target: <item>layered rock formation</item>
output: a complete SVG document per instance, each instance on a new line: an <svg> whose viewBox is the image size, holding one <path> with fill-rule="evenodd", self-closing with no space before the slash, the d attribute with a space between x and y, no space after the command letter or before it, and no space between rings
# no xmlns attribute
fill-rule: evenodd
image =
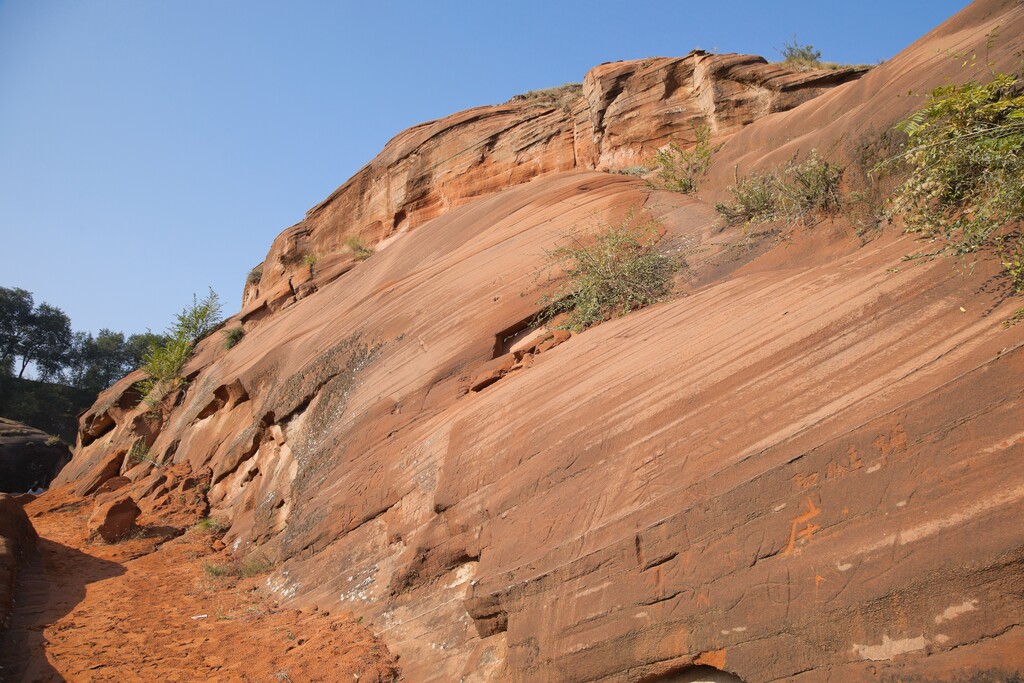
<svg viewBox="0 0 1024 683"><path fill-rule="evenodd" d="M229 351L218 337L204 341L186 368L189 381L154 413L138 406L131 375L103 394L83 419L79 448L59 478L87 496L115 476L147 514L166 508L185 478L202 477L195 504L231 524L224 540L240 554L259 552L275 562L267 587L294 605L353 610L397 653L409 681L654 681L718 670L747 680L997 680L1024 669L1022 568L1024 492L1021 328L1001 325L1017 307L989 259L965 275L952 262L900 263L916 244L904 235L884 234L864 245L844 219L798 232L777 248L720 226L711 205L735 165L768 165L799 149L838 150L841 129L863 132L919 106L903 95L909 82L926 88L947 73L932 57L937 49L976 50L1000 27L990 58L1004 65L1022 45L1024 5L988 0L975 4L864 78L823 91L857 72L791 74L753 58L705 55L598 66L568 109L524 102L475 110L406 131L349 182L276 240L238 318L247 335ZM570 235L619 221L633 209L664 225L663 245L688 261L682 296L552 344L531 323L553 283L543 255ZM724 146L700 198L656 191L634 178L599 171L642 161L672 136L685 137L693 120L708 121ZM351 234L377 244L377 254L360 263L342 253ZM141 442L152 460L132 463L126 455Z"/></svg>
<svg viewBox="0 0 1024 683"><path fill-rule="evenodd" d="M0 492L13 493L23 493L38 488L46 488L57 474L71 459L71 452L67 445L39 430L17 422L0 418Z"/></svg>
<svg viewBox="0 0 1024 683"><path fill-rule="evenodd" d="M345 243L350 237L385 247L389 240L446 212L481 197L547 175L577 169L611 170L649 162L658 148L675 138L682 143L693 139L693 125L708 125L720 141L749 123L772 112L788 110L837 85L860 77L864 68L795 72L752 55L714 55L696 50L683 58L657 58L600 65L586 74L579 96L558 103L542 97L515 98L504 105L476 108L408 129L391 140L380 154L329 197L309 211L303 221L283 232L274 242L266 258L246 286L242 304L247 315L277 307L309 292L309 260L316 259L320 285L346 272L355 262Z"/></svg>

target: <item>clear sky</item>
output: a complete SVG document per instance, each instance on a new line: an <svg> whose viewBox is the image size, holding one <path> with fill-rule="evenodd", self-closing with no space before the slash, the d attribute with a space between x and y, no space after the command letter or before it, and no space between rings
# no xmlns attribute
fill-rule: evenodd
<svg viewBox="0 0 1024 683"><path fill-rule="evenodd" d="M886 59L967 4L965 0L756 1L752 0L489 1L137 0L0 0L0 286L24 288L68 313L76 330L160 331L181 308L212 285L231 312L237 310L244 277L264 257L272 239L374 156L392 136L408 126L474 106L502 102L520 92L581 80L588 68L605 61L686 54L691 48L760 54L772 59L791 36L820 48L826 60L870 64Z"/></svg>

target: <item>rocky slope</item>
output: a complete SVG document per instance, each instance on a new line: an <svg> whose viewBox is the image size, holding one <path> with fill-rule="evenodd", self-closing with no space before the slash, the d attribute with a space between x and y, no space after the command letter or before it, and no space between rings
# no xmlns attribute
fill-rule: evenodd
<svg viewBox="0 0 1024 683"><path fill-rule="evenodd" d="M86 497L120 474L145 515L174 514L187 487L196 509L231 524L224 539L239 556L258 553L274 562L266 587L290 605L353 610L398 654L407 680L677 681L705 666L746 680L999 680L1024 668L1024 529L1017 523L1024 508L1021 328L1001 325L1017 306L988 259L966 274L949 261L902 264L915 242L892 231L863 243L845 218L798 231L778 246L719 226L713 207L736 167L765 166L811 148L850 158L849 145L920 106L905 90L928 87L961 70L940 52L981 49L998 26L990 58L1009 65L1024 33L1024 6L1014 1L981 0L858 81L859 72L789 73L755 58L695 53L683 58L603 65L588 73L579 98L562 107L525 102L472 110L401 133L375 160L276 240L237 318L247 335L229 351L218 334L204 341L186 369L190 382L155 412L138 407L130 376L107 391L82 418L79 448L59 479ZM663 244L688 260L681 296L566 339L529 325L551 283L543 255L573 231L586 234L635 210L664 225ZM699 198L657 191L633 177L601 172L645 161L673 135L684 139L695 119L709 122L723 146ZM376 255L357 263L342 246L354 234L377 246ZM151 462L126 458L135 442L146 444Z"/></svg>

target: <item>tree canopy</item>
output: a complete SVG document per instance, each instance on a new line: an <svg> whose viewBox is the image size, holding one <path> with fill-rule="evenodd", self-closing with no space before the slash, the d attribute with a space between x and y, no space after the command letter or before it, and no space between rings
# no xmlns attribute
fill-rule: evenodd
<svg viewBox="0 0 1024 683"><path fill-rule="evenodd" d="M27 369L32 368L36 379L63 384L94 393L98 393L141 365L143 357L152 345L162 343L165 336L149 332L127 336L120 332L102 328L96 336L88 332L73 332L70 319L62 310L47 303L35 304L33 294L23 289L0 287L0 376L24 378Z"/></svg>
<svg viewBox="0 0 1024 683"><path fill-rule="evenodd" d="M40 377L45 380L58 376L67 361L72 342L71 322L67 315L60 309L45 303L35 305L32 294L22 289L0 288L0 370L12 375L16 369L18 378L23 377L28 365L34 364Z"/></svg>

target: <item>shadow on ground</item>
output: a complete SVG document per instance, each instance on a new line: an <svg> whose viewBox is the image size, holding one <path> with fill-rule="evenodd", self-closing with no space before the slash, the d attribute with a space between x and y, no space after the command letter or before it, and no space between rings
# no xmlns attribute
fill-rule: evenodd
<svg viewBox="0 0 1024 683"><path fill-rule="evenodd" d="M101 559L51 540L41 538L37 552L26 563L20 573L13 615L7 628L0 637L0 681L7 683L46 683L65 680L51 665L46 656L45 629L72 611L85 597L88 584L124 574L126 570L121 564Z"/></svg>

